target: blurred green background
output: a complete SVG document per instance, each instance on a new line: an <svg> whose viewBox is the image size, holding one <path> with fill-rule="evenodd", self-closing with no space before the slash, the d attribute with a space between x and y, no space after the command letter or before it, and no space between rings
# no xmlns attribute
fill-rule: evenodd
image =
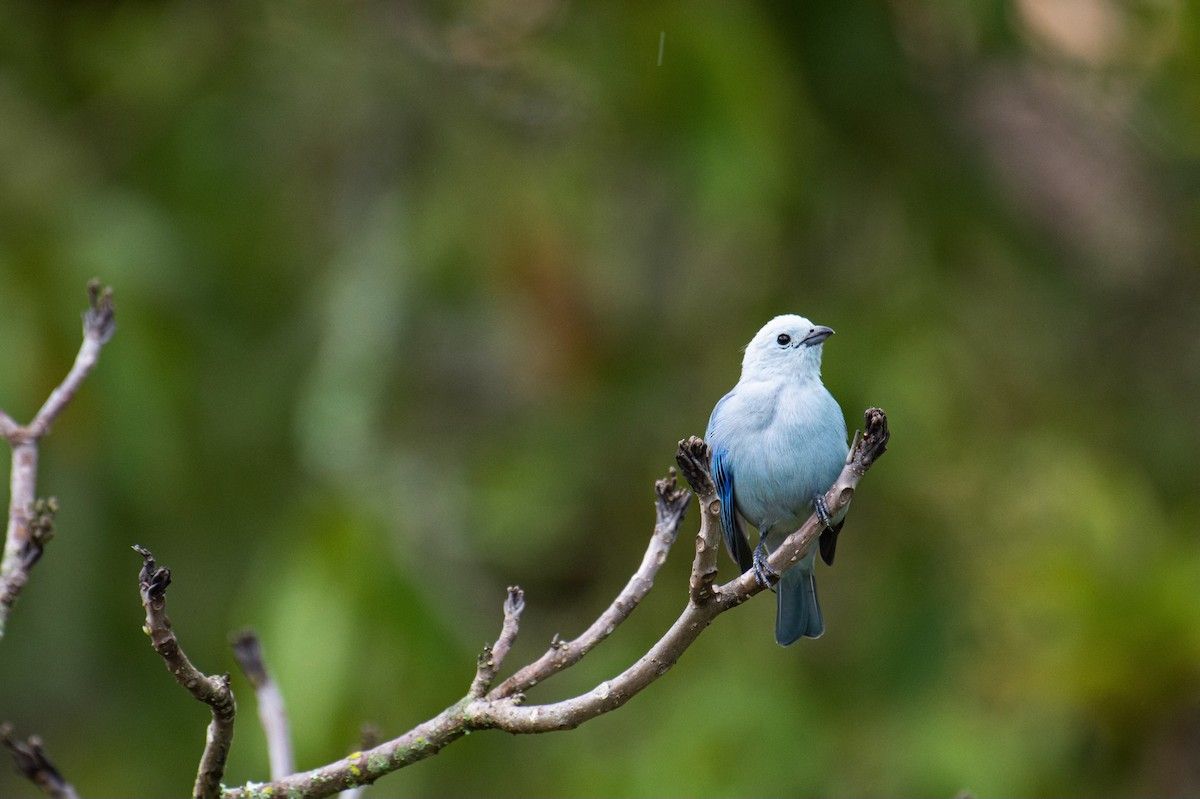
<svg viewBox="0 0 1200 799"><path fill-rule="evenodd" d="M827 635L784 650L774 645L769 597L719 618L672 672L621 710L555 736L474 735L376 785L374 796L711 796L1194 795L1200 792L1200 528L1196 442L1200 414L1200 10L1173 0L1054 0L579 3L539 0L432 3L260 0L52 3L0 0L0 408L27 422L75 357L88 277L115 286L120 326L94 374L43 445L39 493L60 498L59 533L33 575L0 646L0 717L42 737L57 764L85 795L182 796L193 780L208 713L173 683L142 633L133 543L149 546L176 577L169 608L188 654L207 672L236 671L226 636L253 626L289 702L299 766L309 769L350 751L365 720L394 736L463 695L481 645L498 633L505 585L522 584L529 604L510 668L540 655L553 633L575 636L612 598L639 560L654 520L652 483L672 464L676 440L703 431L713 403L737 381L742 346L771 315L796 311L839 330L825 350L825 379L854 429L870 404L889 411L894 442L857 497L835 568L819 571ZM669 626L684 603L695 511L649 599L609 643L529 697L540 702L570 696L625 668ZM268 776L251 688L236 674L240 716L227 784ZM36 796L36 789L0 765L0 796Z"/></svg>

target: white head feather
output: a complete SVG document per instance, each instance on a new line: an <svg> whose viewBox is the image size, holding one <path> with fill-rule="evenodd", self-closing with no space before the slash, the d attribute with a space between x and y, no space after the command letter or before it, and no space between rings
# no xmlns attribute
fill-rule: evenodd
<svg viewBox="0 0 1200 799"><path fill-rule="evenodd" d="M788 314L775 317L760 330L746 347L742 368L742 380L765 380L782 377L804 380L809 379L819 380L823 342L833 333L831 328L815 324L800 315Z"/></svg>

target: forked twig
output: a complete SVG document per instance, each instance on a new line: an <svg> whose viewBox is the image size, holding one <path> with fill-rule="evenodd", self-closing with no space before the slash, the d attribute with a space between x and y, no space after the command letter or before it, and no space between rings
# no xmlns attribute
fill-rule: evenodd
<svg viewBox="0 0 1200 799"><path fill-rule="evenodd" d="M56 509L55 499L36 500L38 445L97 363L101 348L112 337L116 327L112 288L101 289L97 280L88 283L89 307L83 314L83 341L72 368L59 386L55 388L31 422L25 426L19 425L7 414L0 410L0 435L13 449L10 479L10 501L7 527L0 567L0 639L3 638L8 617L53 531L53 525L47 523Z"/></svg>
<svg viewBox="0 0 1200 799"><path fill-rule="evenodd" d="M229 675L207 676L194 666L180 647L166 612L166 590L171 581L170 569L158 566L152 553L146 548L136 545L132 548L143 557L143 565L139 575L139 591L146 614L145 630L151 639L152 647L163 659L172 676L199 701L209 705L212 714L193 792L194 799L214 799L221 795L221 783L232 739L236 705L230 685Z"/></svg>
<svg viewBox="0 0 1200 799"><path fill-rule="evenodd" d="M563 701L540 705L526 705L523 691L572 664L612 631L605 621L621 622L643 596L675 536L688 500L687 492L676 488L674 473L658 483L659 507L658 522L642 565L618 598L584 634L568 644L556 643L546 654L488 693L487 688L499 664L496 654L502 641L510 641L516 630L517 603L510 591L501 638L489 658L482 658L468 694L436 716L392 740L319 768L265 784L252 783L224 790L225 799L248 799L266 794L293 797L324 797L355 786L368 784L386 774L430 756L471 731L496 728L519 735L575 728L593 717L618 708L666 672L716 616L743 603L763 590L750 572L722 585L715 585L716 550L721 532L718 507L711 507L715 497L705 443L694 438L681 443L677 460L701 501L703 513L686 608L667 633L643 656L624 672L585 693ZM857 440L838 479L825 496L830 512L837 513L850 501L863 475L885 450L889 435L884 412L873 408L866 412L866 433ZM822 526L814 514L770 555L769 562L780 574L799 560L820 534Z"/></svg>

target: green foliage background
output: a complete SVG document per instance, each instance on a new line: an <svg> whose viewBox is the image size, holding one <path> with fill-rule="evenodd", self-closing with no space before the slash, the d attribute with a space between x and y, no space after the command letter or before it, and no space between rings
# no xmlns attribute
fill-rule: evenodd
<svg viewBox="0 0 1200 799"><path fill-rule="evenodd" d="M797 311L839 330L825 350L825 378L854 428L870 404L889 411L894 443L857 498L835 568L819 573L828 634L785 650L772 643L773 602L759 600L719 619L670 674L623 709L569 733L527 738L477 734L377 785L374 796L949 795L1179 795L1200 793L1200 568L1196 454L1200 388L1200 16L1194 3L1096 0L587 4L540 0L421 3L276 0L56 3L0 0L0 407L25 422L70 366L89 276L116 287L120 326L98 369L44 444L39 491L60 497L59 534L33 576L0 647L0 716L40 736L84 795L179 796L191 787L207 714L171 681L140 630L134 542L150 547L175 574L170 610L188 653L206 671L234 670L227 634L254 626L289 702L300 766L310 768L351 750L364 720L396 735L464 693L480 646L498 632L505 584L522 584L529 602L513 665L538 656L554 633L573 636L608 603L637 562L653 523L652 484L738 376L741 347L772 314ZM667 628L684 602L689 545L684 539L646 602L611 641L530 699L565 697L623 669ZM241 709L228 783L267 777L250 687L235 675ZM35 788L0 768L0 795L34 796Z"/></svg>

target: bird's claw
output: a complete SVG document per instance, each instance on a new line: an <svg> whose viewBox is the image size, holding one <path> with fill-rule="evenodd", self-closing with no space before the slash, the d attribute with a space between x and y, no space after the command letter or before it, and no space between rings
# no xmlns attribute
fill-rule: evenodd
<svg viewBox="0 0 1200 799"><path fill-rule="evenodd" d="M823 494L816 494L813 501L815 514L823 526L830 529L833 527L831 514L827 503Z"/></svg>
<svg viewBox="0 0 1200 799"><path fill-rule="evenodd" d="M761 541L753 553L753 563L752 570L756 581L761 589L772 589L780 581L780 575L767 561L768 554L765 544Z"/></svg>

